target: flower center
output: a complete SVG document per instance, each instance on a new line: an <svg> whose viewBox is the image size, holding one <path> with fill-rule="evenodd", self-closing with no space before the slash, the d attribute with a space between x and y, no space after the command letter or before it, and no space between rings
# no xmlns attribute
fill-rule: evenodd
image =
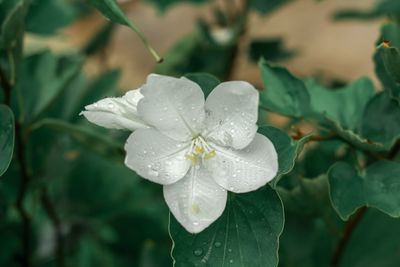
<svg viewBox="0 0 400 267"><path fill-rule="evenodd" d="M207 160L215 156L216 154L215 150L211 148L203 137L199 135L192 140L189 152L185 155L186 159L192 161L193 165L197 165L198 164L200 160Z"/></svg>

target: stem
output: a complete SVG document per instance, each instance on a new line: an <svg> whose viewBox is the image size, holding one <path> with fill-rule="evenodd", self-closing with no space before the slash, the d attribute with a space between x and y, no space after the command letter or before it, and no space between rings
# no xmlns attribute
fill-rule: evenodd
<svg viewBox="0 0 400 267"><path fill-rule="evenodd" d="M5 100L5 104L8 106L10 106L11 100L11 94L12 86L10 82L8 80L3 70L0 67L0 80L2 88L3 88Z"/></svg>
<svg viewBox="0 0 400 267"><path fill-rule="evenodd" d="M31 221L30 217L23 204L28 190L28 186L30 181L30 178L25 158L25 149L22 137L21 126L17 121L16 126L16 143L17 155L19 162L21 170L21 181L16 203L16 206L22 220L22 238L23 254L21 258L21 262L22 266L27 267L31 266L30 260L31 256L30 232L31 234Z"/></svg>
<svg viewBox="0 0 400 267"><path fill-rule="evenodd" d="M61 221L51 201L48 191L46 187L45 186L42 190L41 195L41 202L44 209L51 221L53 225L55 231L56 237L56 245L55 254L57 265L58 267L62 267L65 266L64 247L62 228Z"/></svg>
<svg viewBox="0 0 400 267"><path fill-rule="evenodd" d="M367 208L365 206L361 208L360 208L350 220L345 225L342 237L337 246L333 255L331 262L331 266L334 267L339 266L340 261L349 241L352 234L354 230L360 222L361 220L364 216L366 212Z"/></svg>

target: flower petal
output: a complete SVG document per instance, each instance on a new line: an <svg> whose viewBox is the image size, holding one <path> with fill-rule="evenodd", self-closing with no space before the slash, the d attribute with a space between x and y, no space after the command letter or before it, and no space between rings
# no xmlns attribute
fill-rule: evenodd
<svg viewBox="0 0 400 267"><path fill-rule="evenodd" d="M143 96L140 91L140 89L136 90L132 90L126 93L123 97L115 98L106 98L85 107L86 110L81 112L80 115L84 115L89 121L93 123L106 128L119 129L125 129L133 131L140 128L145 128L149 126L141 119L137 113L137 105L139 101Z"/></svg>
<svg viewBox="0 0 400 267"><path fill-rule="evenodd" d="M205 107L206 111L206 126L207 132L202 135L211 140L221 145L233 147L239 149L246 147L252 141L257 130L256 121L257 123L259 96L257 90L249 83L241 81L234 81L230 82L225 82L220 84L211 92L206 101Z"/></svg>
<svg viewBox="0 0 400 267"><path fill-rule="evenodd" d="M227 199L227 191L214 182L210 174L204 167L196 168L197 167L192 167L184 178L174 184L164 186L164 197L173 215L188 232L197 233L203 230L220 217L223 212L224 211Z"/></svg>
<svg viewBox="0 0 400 267"><path fill-rule="evenodd" d="M137 130L130 135L125 146L126 153L125 165L132 169L145 179L161 184L170 184L175 182L184 177L191 165L191 161L187 160L185 157L188 151L190 143L185 143L176 141L164 135L152 127L148 129L141 129Z"/></svg>
<svg viewBox="0 0 400 267"><path fill-rule="evenodd" d="M205 115L204 108L204 95L200 87L195 83L185 78L176 78L160 75L152 74L147 77L147 82L142 88L142 93L144 97L140 102L138 106L138 112L145 121L159 130L166 135L177 140L188 140L201 131Z"/></svg>
<svg viewBox="0 0 400 267"><path fill-rule="evenodd" d="M245 148L241 150L235 150L229 149L215 145L212 145L216 152L214 157L205 161L206 166L211 172L213 177L217 183L226 189L233 192L240 193L254 191L273 179L276 175L278 170L278 162L277 153L271 141L263 135L256 133L254 140Z"/></svg>

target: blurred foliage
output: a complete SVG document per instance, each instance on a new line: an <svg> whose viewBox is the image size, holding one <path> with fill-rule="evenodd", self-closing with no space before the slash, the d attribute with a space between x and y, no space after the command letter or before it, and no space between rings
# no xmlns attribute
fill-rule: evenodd
<svg viewBox="0 0 400 267"><path fill-rule="evenodd" d="M161 11L182 3L210 5L213 12L207 20L200 20L192 32L178 40L166 54L164 62L156 67L155 72L175 76L184 76L199 84L206 96L221 82L232 78L239 50L247 52L249 61L258 62L264 87L260 94L259 133L269 138L275 145L279 159L279 172L270 184L254 192L230 195L224 214L211 226L198 235L188 234L168 213L160 186L148 182L124 166L124 142L130 133L108 130L90 124L79 116L84 107L104 97L121 95L118 85L122 70L108 68L107 64L95 75L87 75L84 66L94 57L103 57L120 23L134 30L157 61L161 60L143 34L124 12L125 6L114 0L0 0L0 236L0 266L77 266L129 266L150 267L177 266L263 266L302 267L399 266L399 200L400 72L400 6L398 0L378 0L368 11L346 10L336 13L336 18L356 18L367 19L388 16L390 20L382 27L374 59L376 71L384 90L378 92L370 80L366 77L334 87L325 85L312 78L298 78L276 62L296 56L297 50L287 49L281 37L246 39L247 30L252 26L247 18L250 11L266 16L290 1L272 0L248 0L237 6L219 6L205 0L146 0ZM43 49L27 54L22 53L29 43L22 44L26 33L50 37L60 34L61 30L92 11L93 7L108 19L91 40L75 51L59 52ZM281 130L268 125L271 113L276 113L290 118ZM306 132L300 127L306 122L313 129Z"/></svg>

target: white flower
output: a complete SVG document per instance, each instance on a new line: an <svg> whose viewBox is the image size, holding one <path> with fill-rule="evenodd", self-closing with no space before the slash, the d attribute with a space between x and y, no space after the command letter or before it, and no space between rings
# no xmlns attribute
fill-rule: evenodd
<svg viewBox="0 0 400 267"><path fill-rule="evenodd" d="M273 145L268 138L257 133L258 102L259 98L257 90L247 82L237 81L220 83L211 93L205 102L203 92L197 84L183 77L179 79L160 75L151 74L141 89L128 92L121 98L107 98L88 106L82 113L90 122L109 128L136 130L129 137L125 146L126 154L125 164L144 178L163 185L164 197L173 215L189 232L198 233L207 227L221 215L225 207L227 199L227 190L238 193L253 191L264 185L275 177L278 169L277 154Z"/></svg>

